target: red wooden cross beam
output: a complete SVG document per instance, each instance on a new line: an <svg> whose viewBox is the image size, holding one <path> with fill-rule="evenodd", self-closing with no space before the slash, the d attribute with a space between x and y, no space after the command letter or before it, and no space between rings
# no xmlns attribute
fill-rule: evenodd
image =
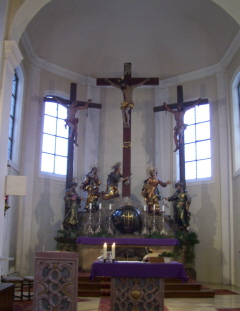
<svg viewBox="0 0 240 311"><path fill-rule="evenodd" d="M111 85L121 90L123 94L123 101L121 102L121 106L123 122L123 168L122 166L123 172L123 177L130 176L131 174L131 145L132 147L131 138L131 111L134 106L134 104L132 96L134 88L143 85L159 85L159 78L131 78L131 63L124 63L124 78L97 78L97 86ZM129 197L131 193L130 183L123 183L122 190L122 197Z"/></svg>

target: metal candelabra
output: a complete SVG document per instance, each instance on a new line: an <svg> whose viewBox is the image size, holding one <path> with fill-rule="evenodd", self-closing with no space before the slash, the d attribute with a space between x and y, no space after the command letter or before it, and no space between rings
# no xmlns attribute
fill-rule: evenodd
<svg viewBox="0 0 240 311"><path fill-rule="evenodd" d="M166 232L164 224L165 222L165 218L164 217L165 211L163 211L161 212L162 216L162 228L160 234L165 235L167 235L167 230Z"/></svg>
<svg viewBox="0 0 240 311"><path fill-rule="evenodd" d="M147 223L146 213L148 212L144 211L143 227L143 228L141 233L144 234L148 234Z"/></svg>
<svg viewBox="0 0 240 311"><path fill-rule="evenodd" d="M98 226L95 231L97 233L101 232L102 228L101 227L101 209L99 209L98 222Z"/></svg>
<svg viewBox="0 0 240 311"><path fill-rule="evenodd" d="M108 222L108 233L112 235L113 233L113 231L111 227L111 215L109 215Z"/></svg>
<svg viewBox="0 0 240 311"><path fill-rule="evenodd" d="M92 212L90 207L89 214L89 225L87 230L87 234L94 234L94 231L92 227Z"/></svg>
<svg viewBox="0 0 240 311"><path fill-rule="evenodd" d="M157 228L156 224L156 220L155 209L153 212L153 221L151 233L154 233L158 231Z"/></svg>

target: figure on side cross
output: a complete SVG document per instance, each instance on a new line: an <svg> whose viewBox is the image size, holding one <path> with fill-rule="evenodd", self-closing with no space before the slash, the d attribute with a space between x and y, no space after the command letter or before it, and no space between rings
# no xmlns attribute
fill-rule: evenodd
<svg viewBox="0 0 240 311"><path fill-rule="evenodd" d="M174 114L176 125L174 128L174 139L176 147L174 151L175 153L179 148L179 144L181 144L183 143L183 139L182 139L184 131L187 127L187 124L184 124L184 116L186 111L194 107L199 104L202 99L200 97L193 105L186 107L184 107L184 105L180 103L177 106L177 110L174 110L169 107L164 101L163 105L165 106L166 110Z"/></svg>
<svg viewBox="0 0 240 311"><path fill-rule="evenodd" d="M135 88L143 85L151 79L147 78L143 80L143 81L137 84L133 85L130 84L127 80L123 79L119 79L117 84L106 78L105 81L109 83L111 85L117 88L121 89L121 90L123 94L123 102L121 102L121 108L122 112L123 124L125 128L129 128L130 126L130 113L129 113L132 108L134 108L134 103L132 99L133 89Z"/></svg>
<svg viewBox="0 0 240 311"><path fill-rule="evenodd" d="M63 105L67 110L67 119L65 119L66 124L65 125L65 129L68 125L70 129L69 139L73 139L73 142L77 147L78 145L77 141L78 137L78 131L77 127L79 119L75 117L77 111L80 110L87 109L89 104L89 103L93 100L89 99L88 100L84 106L78 106L77 107L78 103L77 101L73 101L71 105L66 104L61 101L58 97L53 96L53 99L56 100L57 103Z"/></svg>

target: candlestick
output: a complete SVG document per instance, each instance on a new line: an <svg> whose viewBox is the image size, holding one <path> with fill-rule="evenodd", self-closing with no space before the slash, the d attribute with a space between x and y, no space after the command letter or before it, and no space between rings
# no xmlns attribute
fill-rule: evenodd
<svg viewBox="0 0 240 311"><path fill-rule="evenodd" d="M165 205L162 205L162 210L164 213L165 209Z"/></svg>
<svg viewBox="0 0 240 311"><path fill-rule="evenodd" d="M112 259L115 260L115 243L113 243L112 246Z"/></svg>
<svg viewBox="0 0 240 311"><path fill-rule="evenodd" d="M156 208L155 204L154 203L153 208L154 212Z"/></svg>
<svg viewBox="0 0 240 311"><path fill-rule="evenodd" d="M109 211L113 210L112 209L112 204L109 204Z"/></svg>
<svg viewBox="0 0 240 311"><path fill-rule="evenodd" d="M92 207L92 203L89 204L89 208L91 211Z"/></svg>
<svg viewBox="0 0 240 311"><path fill-rule="evenodd" d="M155 203L154 205L154 209L153 218L153 222L151 232L152 233L158 232L158 231L156 223L155 207Z"/></svg>
<svg viewBox="0 0 240 311"><path fill-rule="evenodd" d="M165 211L162 211L162 229L160 233L160 234L165 235L167 235L167 230L166 232L165 227L164 222L165 224L164 215Z"/></svg>
<svg viewBox="0 0 240 311"><path fill-rule="evenodd" d="M146 213L146 206L144 206L144 210L145 214L144 212L143 226L142 232L141 232L143 235L148 234L147 224Z"/></svg>
<svg viewBox="0 0 240 311"><path fill-rule="evenodd" d="M88 235L90 235L94 234L94 231L92 227L92 213L91 206L89 206L89 222L87 232Z"/></svg>
<svg viewBox="0 0 240 311"><path fill-rule="evenodd" d="M103 259L106 260L107 258L107 243L104 243L103 248Z"/></svg>
<svg viewBox="0 0 240 311"><path fill-rule="evenodd" d="M98 220L98 226L95 231L95 233L100 233L102 231L101 224L101 202L99 205Z"/></svg>
<svg viewBox="0 0 240 311"><path fill-rule="evenodd" d="M99 210L101 210L102 204L103 203L99 203Z"/></svg>

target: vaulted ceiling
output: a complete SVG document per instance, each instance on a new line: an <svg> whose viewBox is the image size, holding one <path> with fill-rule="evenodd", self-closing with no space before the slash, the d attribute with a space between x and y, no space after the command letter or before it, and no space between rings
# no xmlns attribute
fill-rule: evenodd
<svg viewBox="0 0 240 311"><path fill-rule="evenodd" d="M132 62L132 76L137 77L150 76L165 79L214 65L220 62L239 30L239 24L225 11L212 1L208 0L64 0L53 0L48 3L32 18L25 31L37 56L49 62L80 74L95 78L100 77L121 77L123 73L123 62Z"/></svg>

